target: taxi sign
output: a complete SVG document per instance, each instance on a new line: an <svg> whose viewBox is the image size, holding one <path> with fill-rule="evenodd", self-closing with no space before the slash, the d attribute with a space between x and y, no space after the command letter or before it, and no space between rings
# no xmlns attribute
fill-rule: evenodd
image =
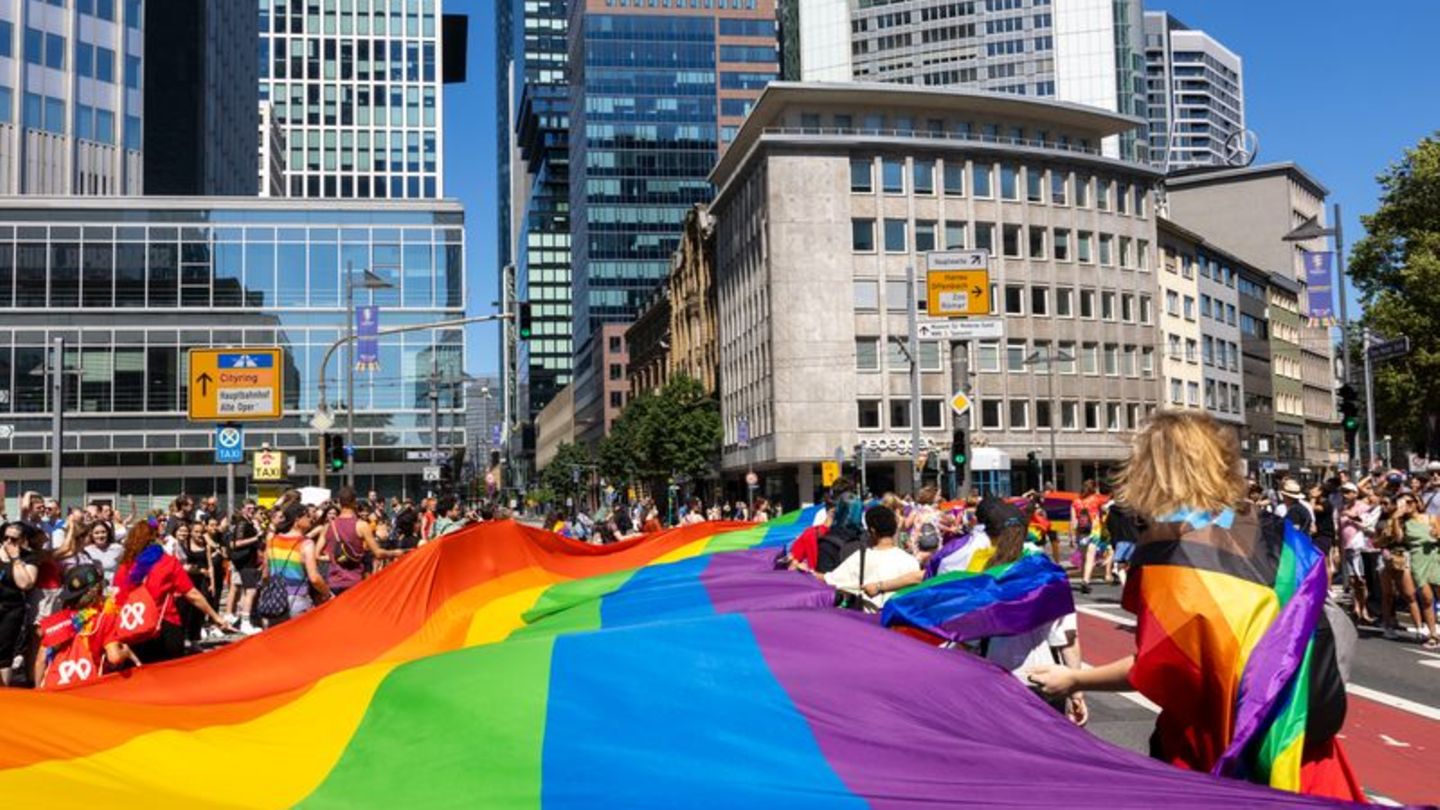
<svg viewBox="0 0 1440 810"><path fill-rule="evenodd" d="M927 308L930 317L962 317L990 314L989 252L984 250L929 252L926 257Z"/></svg>
<svg viewBox="0 0 1440 810"><path fill-rule="evenodd" d="M834 461L824 461L822 464L822 485L826 487L832 486L840 476L840 464Z"/></svg>
<svg viewBox="0 0 1440 810"><path fill-rule="evenodd" d="M281 418L283 410L283 348L206 348L189 350L188 387L189 391L188 414L189 421L219 421L272 420Z"/></svg>
<svg viewBox="0 0 1440 810"><path fill-rule="evenodd" d="M285 472L284 453L274 450L260 450L253 454L252 478L256 481L279 481L285 479Z"/></svg>

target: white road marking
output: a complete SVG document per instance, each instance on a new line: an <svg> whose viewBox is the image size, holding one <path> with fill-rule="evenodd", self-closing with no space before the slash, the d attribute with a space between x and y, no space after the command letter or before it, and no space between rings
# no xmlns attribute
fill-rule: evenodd
<svg viewBox="0 0 1440 810"><path fill-rule="evenodd" d="M1407 748L1411 747L1409 743L1397 740L1390 736L1383 733L1379 735L1381 739L1387 746L1403 748Z"/></svg>
<svg viewBox="0 0 1440 810"><path fill-rule="evenodd" d="M1407 712L1432 721L1440 722L1440 708L1424 704L1354 683L1347 683L1346 687L1347 693L1396 709ZM1075 609L1081 613L1128 627L1135 627L1136 620L1128 615L1116 615L1105 608L1093 605L1077 604ZM1421 663L1431 666L1430 660Z"/></svg>

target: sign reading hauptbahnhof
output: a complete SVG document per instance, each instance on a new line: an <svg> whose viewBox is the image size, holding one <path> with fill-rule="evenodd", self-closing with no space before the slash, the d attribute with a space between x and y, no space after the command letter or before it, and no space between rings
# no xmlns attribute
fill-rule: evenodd
<svg viewBox="0 0 1440 810"><path fill-rule="evenodd" d="M188 418L192 421L231 421L280 419L283 411L283 366L284 350L279 348L207 348L189 350L188 388L189 392Z"/></svg>

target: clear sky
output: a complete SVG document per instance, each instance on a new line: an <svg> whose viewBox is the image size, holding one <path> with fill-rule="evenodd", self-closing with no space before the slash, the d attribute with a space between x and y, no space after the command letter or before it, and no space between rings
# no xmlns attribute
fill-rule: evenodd
<svg viewBox="0 0 1440 810"><path fill-rule="evenodd" d="M1358 216L1375 210L1379 190L1374 178L1419 139L1440 129L1439 0L1170 0L1146 3L1147 9L1169 11L1191 27L1207 31L1244 58L1247 124L1260 138L1259 162L1295 161L1328 187L1343 210L1347 246L1363 235ZM446 192L464 202L467 218L469 311L473 314L491 312L497 296L496 154L497 128L493 3L507 0L451 0L446 10L471 14L468 83L448 88L445 95ZM492 374L498 367L498 331L478 326L470 333L467 371Z"/></svg>

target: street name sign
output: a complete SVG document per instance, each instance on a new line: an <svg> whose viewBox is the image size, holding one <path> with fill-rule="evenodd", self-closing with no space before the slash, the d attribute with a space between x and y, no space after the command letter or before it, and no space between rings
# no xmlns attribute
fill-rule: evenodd
<svg viewBox="0 0 1440 810"><path fill-rule="evenodd" d="M917 334L920 339L970 339L1001 338L1004 334L1004 323L1002 319L967 319L965 320L941 320L920 321L917 326Z"/></svg>
<svg viewBox="0 0 1440 810"><path fill-rule="evenodd" d="M989 273L989 252L984 249L926 253L927 309L930 317L965 317L990 314Z"/></svg>
<svg viewBox="0 0 1440 810"><path fill-rule="evenodd" d="M1410 352L1410 342L1408 336L1403 336L1399 338L1372 345L1368 348L1368 356L1372 362L1380 362L1404 356Z"/></svg>
<svg viewBox="0 0 1440 810"><path fill-rule="evenodd" d="M437 482L442 480L442 468L439 466L425 466L422 470L422 480L429 482Z"/></svg>
<svg viewBox="0 0 1440 810"><path fill-rule="evenodd" d="M188 417L190 421L272 420L281 418L283 410L283 348L207 348L189 350L189 398Z"/></svg>
<svg viewBox="0 0 1440 810"><path fill-rule="evenodd" d="M452 454L448 451L412 450L406 450L406 461L426 461L435 464L441 464L449 462Z"/></svg>

